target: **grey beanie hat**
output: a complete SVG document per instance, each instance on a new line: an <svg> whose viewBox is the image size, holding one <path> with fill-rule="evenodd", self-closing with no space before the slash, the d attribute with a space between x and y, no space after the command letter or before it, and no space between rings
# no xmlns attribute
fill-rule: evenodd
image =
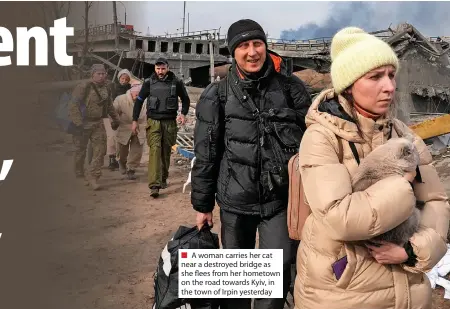
<svg viewBox="0 0 450 309"><path fill-rule="evenodd" d="M96 72L102 72L106 73L106 70L103 64L93 64L91 67L91 75L95 73Z"/></svg>

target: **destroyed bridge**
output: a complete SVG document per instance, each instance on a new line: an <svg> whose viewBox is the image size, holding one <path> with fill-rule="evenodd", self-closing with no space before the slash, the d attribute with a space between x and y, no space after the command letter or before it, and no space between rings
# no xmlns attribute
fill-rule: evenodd
<svg viewBox="0 0 450 309"><path fill-rule="evenodd" d="M101 61L113 68L128 68L137 78L144 78L150 75L153 70L155 60L162 56L167 58L172 71L190 85L203 88L210 83L212 73L216 77L221 68L232 62L226 43L226 36L220 35L220 28L207 30L189 32L182 34L150 35L142 36L133 31L122 29L116 36L114 24L91 27L86 37L85 30L78 30L68 41L68 52L74 56L75 61L81 57L85 40L88 38L88 55L95 61ZM425 112L446 113L450 112L449 106L450 64L448 53L450 49L450 37L425 37L411 24L403 24L394 29L371 32L390 44L399 56L401 67L397 79L398 95L403 105L398 107L401 119L408 120L411 112ZM330 52L331 38L325 38L291 41L268 38L268 47L287 60L293 72L308 70L328 74L331 65ZM214 73L210 70L212 62L215 68Z"/></svg>

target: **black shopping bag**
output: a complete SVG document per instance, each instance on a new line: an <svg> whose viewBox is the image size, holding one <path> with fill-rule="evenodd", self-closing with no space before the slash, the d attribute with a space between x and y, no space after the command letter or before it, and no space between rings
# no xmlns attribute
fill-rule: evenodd
<svg viewBox="0 0 450 309"><path fill-rule="evenodd" d="M160 257L155 276L155 299L152 309L175 309L179 308L194 309L215 309L219 308L219 299L182 299L178 298L178 249L219 249L219 240L217 234L212 233L209 226L205 226L199 231L196 226L189 228L184 226L180 226L174 236L167 244L163 250Z"/></svg>

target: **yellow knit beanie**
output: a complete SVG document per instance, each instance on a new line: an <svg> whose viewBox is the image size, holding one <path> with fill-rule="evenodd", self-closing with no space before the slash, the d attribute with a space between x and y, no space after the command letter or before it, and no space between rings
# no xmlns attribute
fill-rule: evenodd
<svg viewBox="0 0 450 309"><path fill-rule="evenodd" d="M399 61L394 51L387 43L373 35L367 33L360 28L352 27L347 27L336 33L332 40L331 47L331 75L333 87L338 95L339 94L361 77L372 70L385 65L393 65L398 71L399 65Z"/></svg>

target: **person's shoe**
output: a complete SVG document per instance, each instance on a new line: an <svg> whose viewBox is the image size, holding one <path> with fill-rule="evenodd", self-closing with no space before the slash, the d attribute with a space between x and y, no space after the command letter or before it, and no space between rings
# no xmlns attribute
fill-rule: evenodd
<svg viewBox="0 0 450 309"><path fill-rule="evenodd" d="M168 185L167 181L163 181L161 184L161 189L165 189L169 186Z"/></svg>
<svg viewBox="0 0 450 309"><path fill-rule="evenodd" d="M123 175L127 174L126 163L123 165L119 162L119 170L122 175Z"/></svg>
<svg viewBox="0 0 450 309"><path fill-rule="evenodd" d="M150 196L154 197L152 198L157 198L159 195L159 189L157 188L153 188L151 189L150 190Z"/></svg>
<svg viewBox="0 0 450 309"><path fill-rule="evenodd" d="M92 178L90 179L89 180L89 184L92 188L92 189L96 191L97 190L99 190L101 188L97 181L99 180L96 178Z"/></svg>
<svg viewBox="0 0 450 309"><path fill-rule="evenodd" d="M115 157L115 155L110 155L109 157L110 159L109 168L112 172L113 171L119 168L119 164Z"/></svg>
<svg viewBox="0 0 450 309"><path fill-rule="evenodd" d="M127 178L130 180L136 180L135 171L133 170L129 170L125 173L127 174Z"/></svg>

